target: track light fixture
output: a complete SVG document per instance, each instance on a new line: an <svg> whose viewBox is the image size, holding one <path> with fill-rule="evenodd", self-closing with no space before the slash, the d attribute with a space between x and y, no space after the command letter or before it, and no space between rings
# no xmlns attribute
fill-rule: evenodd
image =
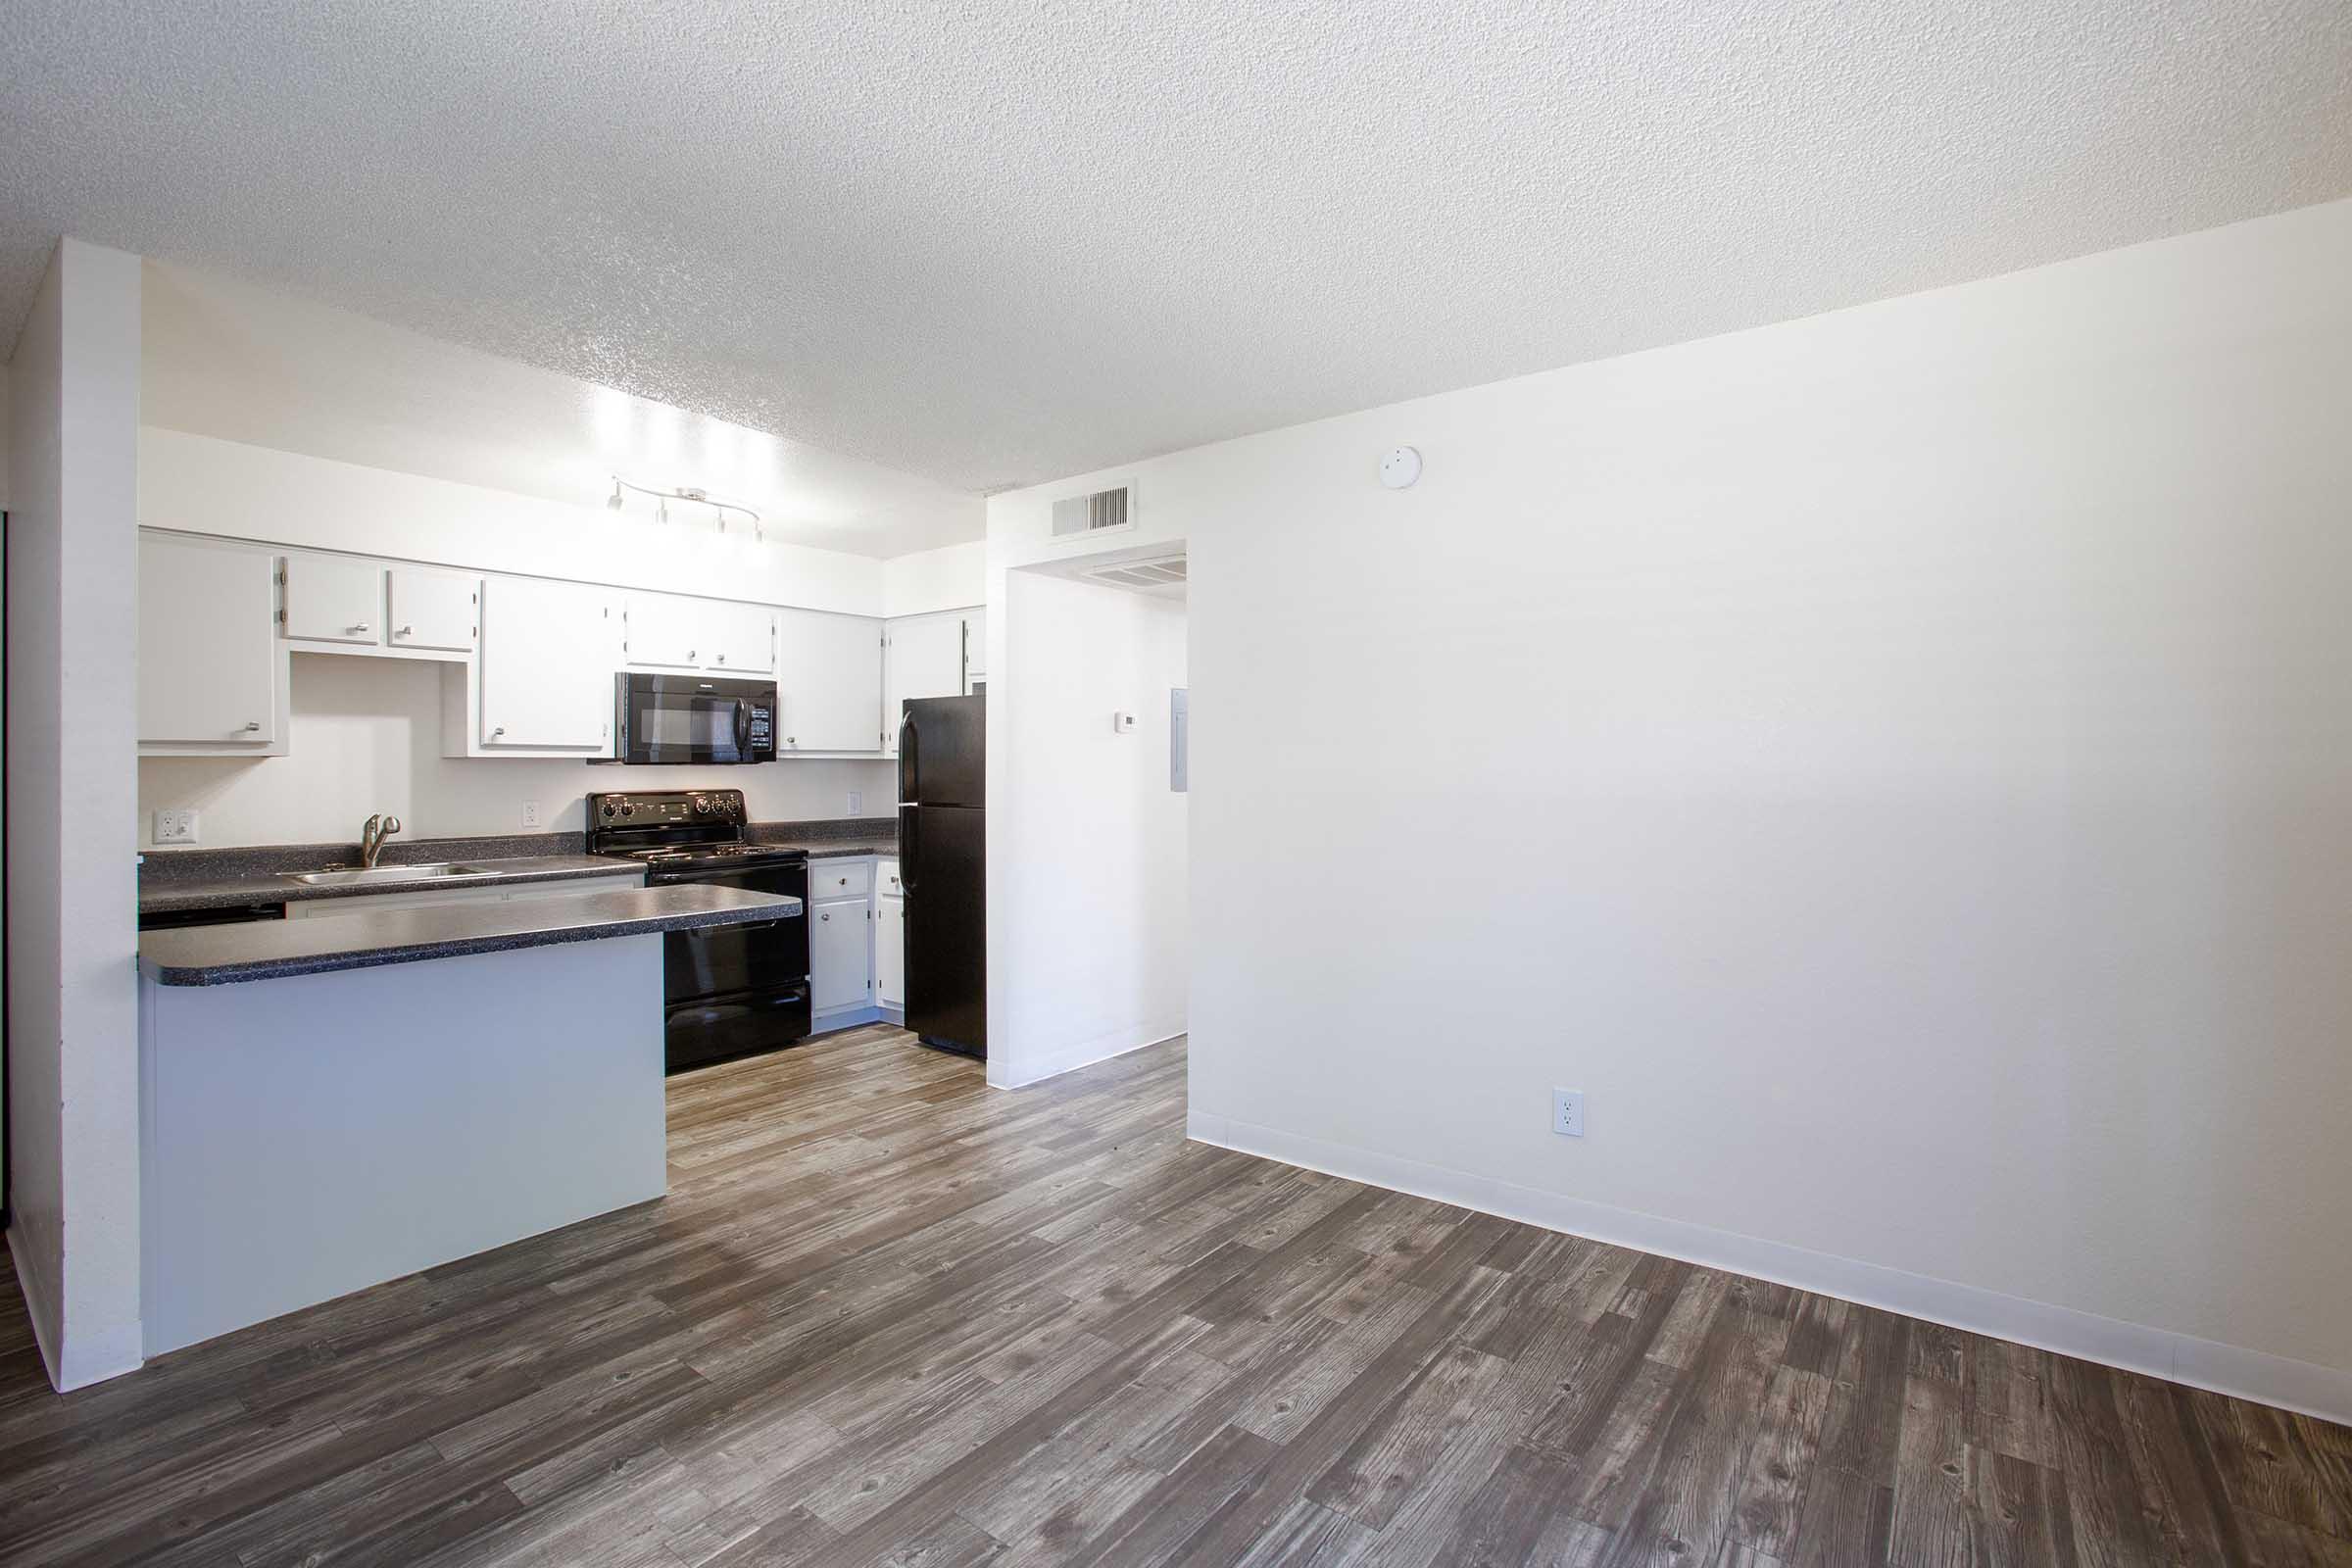
<svg viewBox="0 0 2352 1568"><path fill-rule="evenodd" d="M656 499L656 521L665 525L669 522L668 504L674 501L710 508L716 516L721 533L727 532L727 514L738 513L749 518L758 541L764 543L764 531L760 514L754 509L738 504L716 500L698 487L683 486L667 489L645 486L625 479L616 474L612 476L613 491L606 506L615 512L621 510L625 492L632 492Z"/></svg>

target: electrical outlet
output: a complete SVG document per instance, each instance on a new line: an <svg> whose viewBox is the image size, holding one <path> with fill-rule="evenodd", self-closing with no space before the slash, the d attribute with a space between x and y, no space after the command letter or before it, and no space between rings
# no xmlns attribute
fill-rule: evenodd
<svg viewBox="0 0 2352 1568"><path fill-rule="evenodd" d="M1552 1092L1552 1132L1561 1136L1582 1138L1585 1131L1585 1110L1583 1092L1555 1088Z"/></svg>
<svg viewBox="0 0 2352 1568"><path fill-rule="evenodd" d="M847 792L847 804L846 814L850 816L860 816L862 803L861 792L853 790Z"/></svg>
<svg viewBox="0 0 2352 1568"><path fill-rule="evenodd" d="M153 842L157 845L191 845L198 842L198 812L192 808L157 809L153 814Z"/></svg>
<svg viewBox="0 0 2352 1568"><path fill-rule="evenodd" d="M520 812L520 826L525 829L536 829L542 826L542 815L540 803L534 800L521 802Z"/></svg>

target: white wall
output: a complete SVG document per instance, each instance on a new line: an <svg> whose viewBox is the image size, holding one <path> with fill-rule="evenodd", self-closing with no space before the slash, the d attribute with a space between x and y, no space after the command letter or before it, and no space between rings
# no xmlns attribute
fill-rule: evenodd
<svg viewBox="0 0 2352 1568"><path fill-rule="evenodd" d="M139 520L144 526L456 565L479 570L530 574L869 615L883 614L884 563L873 559L772 542L760 544L740 529L723 536L707 522L660 524L640 511L616 513L150 426L139 433Z"/></svg>
<svg viewBox="0 0 2352 1568"><path fill-rule="evenodd" d="M137 1070L133 976L135 883L130 832L134 701L134 526L140 325L138 258L67 240L57 250L11 362L11 567L7 583L9 784L16 822L40 822L40 833L18 832L9 860L11 1248L53 1382L65 1390L126 1370L140 1361Z"/></svg>
<svg viewBox="0 0 2352 1568"><path fill-rule="evenodd" d="M1795 322L1464 391L1180 454L1104 477L1137 476L1142 537L1189 537L1194 675L1194 883L1206 891L1193 923L1192 1111L1205 1137L2352 1418L2352 968L2345 952L2352 857L2352 201ZM1094 476L991 502L991 571L1045 556L1049 504ZM1428 460L1417 489L1380 489L1375 461L1402 441ZM1589 1095L1587 1138L1547 1132L1553 1085ZM1016 925L1051 889L1002 882L992 920Z"/></svg>
<svg viewBox="0 0 2352 1568"><path fill-rule="evenodd" d="M986 540L977 540L893 558L883 563L883 612L892 617L980 606L986 600Z"/></svg>
<svg viewBox="0 0 2352 1568"><path fill-rule="evenodd" d="M858 791L862 813L895 825L895 763L879 760L788 760L753 767L662 768L599 766L567 759L453 760L440 756L442 665L426 662L298 653L292 665L292 732L288 755L270 758L144 758L138 762L138 816L141 847L152 842L152 813L163 808L198 808L202 847L355 841L365 816L380 809L401 816L408 838L583 830L583 797L590 791L715 786L742 789L757 820L804 820L847 815L847 792ZM526 800L540 803L542 826L524 830L519 814Z"/></svg>
<svg viewBox="0 0 2352 1568"><path fill-rule="evenodd" d="M1010 625L1009 658L990 686L990 1081L1008 1088L1184 1032L1187 982L1187 800L1169 789L1169 689L1187 684L1184 606L1031 572L1012 572L999 619ZM1111 719L1121 710L1140 715L1135 733L1116 734Z"/></svg>

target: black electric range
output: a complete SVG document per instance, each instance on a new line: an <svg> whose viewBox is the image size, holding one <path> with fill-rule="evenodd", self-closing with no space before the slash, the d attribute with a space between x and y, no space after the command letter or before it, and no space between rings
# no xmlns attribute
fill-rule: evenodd
<svg viewBox="0 0 2352 1568"><path fill-rule="evenodd" d="M587 798L588 853L630 858L645 862L647 885L704 883L791 896L803 901L802 912L771 921L664 936L665 1057L670 1071L788 1046L808 1036L811 1028L806 852L749 843L745 801L739 789L707 790L592 794Z"/></svg>

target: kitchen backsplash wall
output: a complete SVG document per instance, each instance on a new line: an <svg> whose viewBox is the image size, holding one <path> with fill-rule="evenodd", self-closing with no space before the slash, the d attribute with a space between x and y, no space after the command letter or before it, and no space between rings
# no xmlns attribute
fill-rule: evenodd
<svg viewBox="0 0 2352 1568"><path fill-rule="evenodd" d="M145 758L138 762L139 845L151 848L154 811L193 807L199 813L199 846L213 848L355 839L368 813L395 812L413 837L581 831L584 796L590 791L722 786L743 789L754 820L800 820L847 816L849 793L858 792L862 815L895 818L896 765L888 760L786 760L751 767L659 768L595 765L572 760L458 760L441 757L441 666L426 662L306 654L293 657L290 755L265 759ZM539 827L524 829L521 808L531 800L541 807Z"/></svg>

